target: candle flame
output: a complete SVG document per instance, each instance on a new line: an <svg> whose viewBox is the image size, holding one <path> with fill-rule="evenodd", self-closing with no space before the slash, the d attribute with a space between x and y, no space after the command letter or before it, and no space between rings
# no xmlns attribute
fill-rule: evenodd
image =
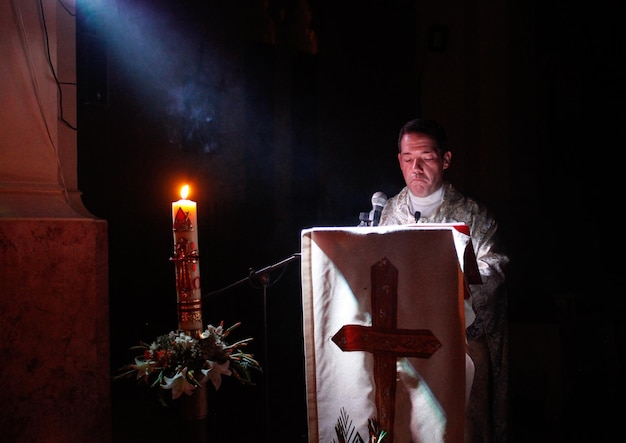
<svg viewBox="0 0 626 443"><path fill-rule="evenodd" d="M181 189L180 194L182 199L187 199L187 198L189 194L189 185L185 184Z"/></svg>

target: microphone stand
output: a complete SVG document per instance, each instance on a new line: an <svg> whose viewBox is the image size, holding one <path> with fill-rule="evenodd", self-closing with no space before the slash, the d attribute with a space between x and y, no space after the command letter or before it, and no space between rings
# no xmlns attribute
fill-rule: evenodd
<svg viewBox="0 0 626 443"><path fill-rule="evenodd" d="M258 281L263 287L263 317L265 365L263 365L266 380L265 387L265 409L266 431L267 436L270 437L270 417L269 396L268 343L267 310L267 289L270 285L270 273L275 270L283 267L291 262L301 258L301 253L295 253L290 256L274 264L265 267L259 270L250 269L248 276L237 281L219 290L208 293L202 296L203 298L219 294L247 282Z"/></svg>
<svg viewBox="0 0 626 443"><path fill-rule="evenodd" d="M257 271L251 268L248 276L218 290L202 295L202 298L208 297L219 294L242 284L250 281L255 278L263 284L266 277L269 281L268 275L269 273L286 265L292 261L299 259L301 257L301 253L294 253L289 257L275 264L263 268Z"/></svg>

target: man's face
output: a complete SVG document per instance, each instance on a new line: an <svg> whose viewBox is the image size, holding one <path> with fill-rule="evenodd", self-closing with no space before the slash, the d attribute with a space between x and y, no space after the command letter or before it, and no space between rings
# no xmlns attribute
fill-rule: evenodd
<svg viewBox="0 0 626 443"><path fill-rule="evenodd" d="M419 197L426 197L439 189L443 181L443 171L450 166L451 152L447 151L442 158L438 153L435 140L427 135L416 133L407 133L402 138L400 144L400 151L398 155L399 162L406 184L413 195Z"/></svg>

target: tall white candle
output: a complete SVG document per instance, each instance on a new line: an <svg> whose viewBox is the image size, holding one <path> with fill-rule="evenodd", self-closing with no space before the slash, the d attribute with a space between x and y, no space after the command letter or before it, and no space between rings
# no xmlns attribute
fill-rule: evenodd
<svg viewBox="0 0 626 443"><path fill-rule="evenodd" d="M174 260L176 267L176 284L178 308L178 318L179 328L193 336L199 335L202 331L201 288L200 283L197 214L197 205L195 201L188 200L189 186L185 184L180 191L181 199L172 203L173 236L174 240Z"/></svg>

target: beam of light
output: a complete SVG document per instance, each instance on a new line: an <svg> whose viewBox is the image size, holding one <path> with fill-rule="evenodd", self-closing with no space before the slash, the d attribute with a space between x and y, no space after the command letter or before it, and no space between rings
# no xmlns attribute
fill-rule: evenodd
<svg viewBox="0 0 626 443"><path fill-rule="evenodd" d="M210 43L199 40L198 29L191 21L188 12L182 9L179 2L140 0L79 0L77 5L81 17L89 31L96 33L108 44L110 61L118 66L126 83L125 88L138 96L139 101L146 108L158 114L164 121L170 143L180 148L192 146L196 150L207 153L216 149L215 125L218 97L217 85L221 82L217 52L209 47Z"/></svg>
<svg viewBox="0 0 626 443"><path fill-rule="evenodd" d="M401 358L397 360L397 368L398 378L405 388L409 393L411 404L411 424L410 422L411 433L414 441L425 441L435 443L445 441L445 432L447 419L443 408L426 382L407 358Z"/></svg>

